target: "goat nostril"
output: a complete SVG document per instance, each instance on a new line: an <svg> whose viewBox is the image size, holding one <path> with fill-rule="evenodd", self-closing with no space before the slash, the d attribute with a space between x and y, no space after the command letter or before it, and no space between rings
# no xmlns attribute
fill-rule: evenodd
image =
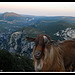
<svg viewBox="0 0 75 75"><path fill-rule="evenodd" d="M41 53L39 50L36 50L34 55L36 56L34 57L40 57Z"/></svg>
<svg viewBox="0 0 75 75"><path fill-rule="evenodd" d="M41 52L36 50L35 53L35 55L39 55L40 53Z"/></svg>

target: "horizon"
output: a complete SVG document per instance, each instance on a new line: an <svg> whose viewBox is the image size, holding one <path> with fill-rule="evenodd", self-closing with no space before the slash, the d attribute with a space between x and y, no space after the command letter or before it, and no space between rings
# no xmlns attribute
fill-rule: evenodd
<svg viewBox="0 0 75 75"><path fill-rule="evenodd" d="M75 17L75 2L0 2L0 13L9 12L14 12L18 14L30 15L37 16L66 16Z"/></svg>
<svg viewBox="0 0 75 75"><path fill-rule="evenodd" d="M75 17L75 16L60 16L62 15L58 16L59 15L53 16L54 15L50 16L45 16L39 15L41 16L37 15L31 15L25 14L21 14L14 12L10 12L12 11L8 12L4 12L0 13L0 14L9 13L13 13L23 16L23 15L26 16L24 15L28 16L26 15L31 16L43 17Z"/></svg>

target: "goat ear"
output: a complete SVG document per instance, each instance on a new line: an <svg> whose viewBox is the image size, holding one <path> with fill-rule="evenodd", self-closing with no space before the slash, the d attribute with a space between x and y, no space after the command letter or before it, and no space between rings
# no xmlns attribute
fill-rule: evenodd
<svg viewBox="0 0 75 75"><path fill-rule="evenodd" d="M26 37L26 39L30 42L34 42L35 40L35 38Z"/></svg>
<svg viewBox="0 0 75 75"><path fill-rule="evenodd" d="M47 44L50 45L54 44L54 40L50 40L52 41L48 41Z"/></svg>

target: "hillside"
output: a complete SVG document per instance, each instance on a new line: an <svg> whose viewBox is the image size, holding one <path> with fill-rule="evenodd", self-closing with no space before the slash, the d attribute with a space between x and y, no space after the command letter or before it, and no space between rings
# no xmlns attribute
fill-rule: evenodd
<svg viewBox="0 0 75 75"><path fill-rule="evenodd" d="M30 72L34 71L33 62L34 61L27 56L25 54L24 56L17 54L12 54L5 50L1 50L0 48L0 72Z"/></svg>
<svg viewBox="0 0 75 75"><path fill-rule="evenodd" d="M66 22L68 21L61 20L59 21L51 21L53 22L47 21L41 21L37 24L36 25L36 29L38 29L44 31L44 32L52 37L52 39L57 40L58 39L62 39L60 37L56 37L55 39L55 35L52 35L59 31L64 30L67 28L70 28L75 29L75 25L72 23Z"/></svg>
<svg viewBox="0 0 75 75"><path fill-rule="evenodd" d="M35 22L34 17L24 16L21 15L13 12L6 12L1 14L0 15L0 46L2 43L3 42L7 39L9 35L12 35L10 34L24 27L31 26L31 28L36 21Z"/></svg>
<svg viewBox="0 0 75 75"><path fill-rule="evenodd" d="M34 42L29 42L27 41L26 36L29 36L29 37L36 37L37 35L39 35L39 34L46 34L50 36L52 40L69 40L69 39L75 39L75 17L66 17L66 16L49 16L47 17L47 16L33 16L33 15L23 15L23 14L20 15L20 14L17 14L13 12L6 12L6 13L2 13L2 14L0 14L0 48L2 50L8 51L9 53L12 53L7 55L9 55L9 57L11 56L13 56L13 58L11 57L12 59L14 59L14 61L12 60L13 62L11 63L11 62L9 62L10 63L10 66L8 65L9 67L6 66L6 65L4 65L5 63L3 63L3 66L1 65L3 68L5 68L5 71L9 71L10 66L12 67L12 69L10 69L10 71L28 71L29 70L33 71L32 59L34 58L32 57L32 51L33 51L33 48L35 44ZM5 59L2 59L4 57L4 58L8 58L8 60L11 60L9 58L4 56L3 54L2 55L0 54L2 57L1 60L4 62ZM6 70L6 68L4 67L3 66L6 66L7 67L7 70ZM14 64L14 67L11 64ZM7 63L8 63L8 61L6 60ZM18 54L18 55L15 55L15 54ZM13 55L10 55L13 54ZM19 58L21 58L19 59ZM2 52L2 51L1 51ZM26 58L27 57L27 58ZM29 57L29 58L28 57ZM14 59L15 58L15 59ZM28 60L29 59L29 60Z"/></svg>
<svg viewBox="0 0 75 75"><path fill-rule="evenodd" d="M27 23L28 24L29 23L33 23L31 22L35 19L32 17L22 16L22 15L12 12L6 12L0 15L0 22L5 22L9 24L14 24L21 25L25 25Z"/></svg>
<svg viewBox="0 0 75 75"><path fill-rule="evenodd" d="M48 17L50 16L46 17L48 16L40 16L26 15L19 14L12 12L8 12L0 14L0 45L2 46L5 42L6 41L10 39L9 37L11 37L13 33L14 34L16 32L21 32L20 36L22 34L23 36L28 35L26 36L34 37L39 34L41 34L41 32L49 35L54 40L59 40L57 39L61 40L64 40L64 36L65 38L70 31L70 34L71 32L70 37L72 34L72 37L74 37L74 33L75 25L74 20L75 22L75 17L58 16L54 16ZM71 30L69 30L69 32L66 32L67 27L68 28L71 28ZM62 32L64 29L64 33ZM6 48L6 45L5 48L7 49L9 48ZM65 33L66 35L64 35ZM60 36L58 36L59 34ZM60 37L61 35L62 37ZM63 33L63 36L62 35ZM14 38L15 40L15 37Z"/></svg>
<svg viewBox="0 0 75 75"><path fill-rule="evenodd" d="M32 51L34 46L34 42L28 42L25 37L27 36L31 37L35 37L40 34L46 34L50 36L52 40L63 40L67 39L65 40L70 39L73 37L74 39L75 30L74 32L75 26L75 25L74 25L71 23L69 23L65 21L61 20L62 21L53 22L41 21L37 23L39 24L36 24L36 27L24 27L12 33L6 41L2 43L0 47L1 49L5 49L12 53L15 53L28 54L28 57L29 55L31 59L32 57Z"/></svg>
<svg viewBox="0 0 75 75"><path fill-rule="evenodd" d="M34 42L29 42L26 40L26 36L33 37L35 37L40 34L46 34L44 32L40 31L37 30L37 29L30 27L25 27L17 31L12 33L6 41L1 44L0 49L4 49L7 50L11 53L17 53L21 54L19 53L24 54L26 54L31 57L30 58L32 57L32 51L34 46Z"/></svg>
<svg viewBox="0 0 75 75"><path fill-rule="evenodd" d="M2 14L1 15L6 18L4 19L6 20L2 19L4 20L0 20L0 45L1 49L6 49L11 52L15 53L16 52L23 53L23 50L27 50L28 49L27 47L31 45L32 48L33 44L34 43L28 43L26 39L24 38L27 36L31 37L35 37L39 34L46 34L50 36L53 40L64 40L66 36L66 39L68 39L67 35L68 37L68 34L70 38L73 37L74 39L74 36L75 32L74 34L75 25L73 21L74 21L75 17L71 17L59 16L50 17L42 16L38 16L26 15L22 15L11 12L7 12ZM21 21L22 24L21 24L17 21L20 21L18 20L26 22L25 23L24 25ZM14 17L9 23L8 18L8 16L10 20L12 17ZM11 21L13 24L10 24ZM15 20L15 24L13 23ZM69 29L68 31L66 30ZM8 41L8 45L7 43ZM19 19L16 19L17 18ZM25 20L22 20L23 19Z"/></svg>

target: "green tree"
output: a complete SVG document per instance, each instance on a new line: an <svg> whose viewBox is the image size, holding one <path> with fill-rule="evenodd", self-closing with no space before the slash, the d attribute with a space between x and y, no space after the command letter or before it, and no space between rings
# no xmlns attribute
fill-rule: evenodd
<svg viewBox="0 0 75 75"><path fill-rule="evenodd" d="M0 50L0 70L3 70L3 72L24 72L22 71L30 72L34 71L33 62L32 58L31 60L27 55L22 56L19 54L12 54L10 53L6 50Z"/></svg>

